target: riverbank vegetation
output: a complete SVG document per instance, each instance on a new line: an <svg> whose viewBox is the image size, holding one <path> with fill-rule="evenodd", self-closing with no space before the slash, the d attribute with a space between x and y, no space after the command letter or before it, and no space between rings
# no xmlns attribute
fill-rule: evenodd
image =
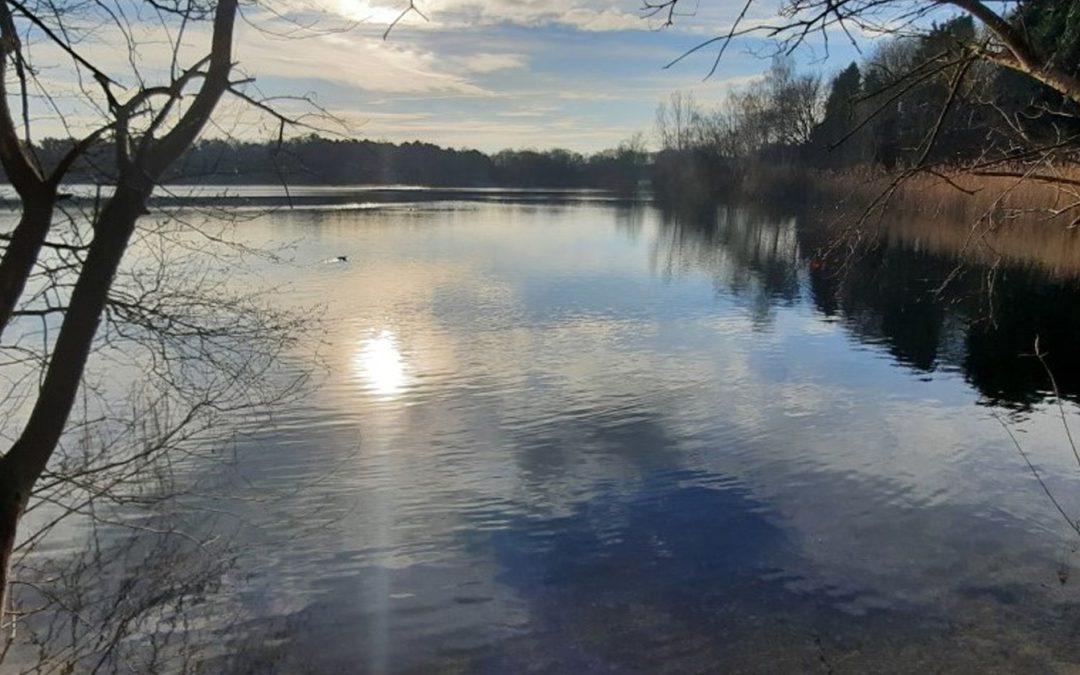
<svg viewBox="0 0 1080 675"><path fill-rule="evenodd" d="M931 22L933 7L915 6L891 25L866 3L842 2L832 9L814 1L793 3L785 23L766 29L734 26L729 33L705 44L725 45L735 36L761 30L778 40L778 55L763 79L730 93L719 106L705 107L684 94L675 94L657 110L657 133L662 143L653 180L660 195L677 200L705 190L716 196L778 197L818 191L833 205L841 191L856 205L882 214L887 204L905 203L902 209L923 212L929 207L967 211L988 222L1032 213L1073 226L1080 222L1080 92L1071 89L1080 69L1080 8L1065 0L1020 3L1011 13L998 16L978 3L951 3L968 13ZM788 56L813 30L870 29L880 36L863 60L849 64L826 81L815 74L799 74ZM656 5L673 12L677 2Z"/></svg>

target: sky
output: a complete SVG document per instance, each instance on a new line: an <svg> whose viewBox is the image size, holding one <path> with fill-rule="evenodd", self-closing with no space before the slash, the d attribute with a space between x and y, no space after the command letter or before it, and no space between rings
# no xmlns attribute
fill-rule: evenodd
<svg viewBox="0 0 1080 675"><path fill-rule="evenodd" d="M730 47L715 74L707 78L716 52L708 48L668 69L664 66L701 42L726 31L741 8L742 0L687 0L673 27L645 14L641 0L415 0L418 12L409 12L383 40L388 25L408 6L408 0L263 0L243 5L235 52L239 70L257 80L247 90L257 95L286 97L275 104L292 115L313 109L294 97L307 97L336 121L317 116L305 118L324 133L399 142L417 140L490 152L505 148L566 148L585 153L612 147L639 131L651 136L656 106L675 90L692 91L705 106L719 102L730 88L746 85L768 68L772 46L763 39L746 39ZM137 49L130 55L103 26L78 45L81 51L111 72L137 72L151 84L168 64L168 44L177 32L142 10L133 11ZM276 121L241 111L239 101L223 105L207 135L262 138L276 136ZM813 42L794 56L801 67L830 75L859 55L851 43L838 36L830 41L828 60L820 42ZM188 26L182 40L188 61L206 51L207 26ZM44 112L38 121L39 135L69 135ZM764 0L747 19L765 20L778 4ZM46 88L54 87L47 78L63 79L63 68L37 68ZM45 40L36 53L40 61L49 54ZM89 108L69 117L93 116ZM117 0L140 8L139 0Z"/></svg>
<svg viewBox="0 0 1080 675"><path fill-rule="evenodd" d="M674 90L690 90L704 104L720 101L730 87L744 85L769 67L770 44L762 40L744 40L727 53L717 73L706 79L716 52L707 50L668 69L663 67L695 45L728 29L743 4L735 0L702 0L696 7L689 2L673 26L664 27L662 18L647 18L639 0L415 0L424 16L410 12L383 41L382 33L408 3L394 0L313 0L292 4L293 16L318 17L315 30L298 44L251 29L242 32L239 52L243 65L254 70L264 92L311 91L321 105L349 122L354 132L365 137L397 141L422 140L457 147L474 147L489 152L508 147L565 147L586 153L614 146L639 131L651 134L656 106ZM798 55L806 67L830 73L858 55L850 45L834 39L827 63L821 50L806 49ZM345 19L361 22L346 32L334 32L331 25ZM774 11L775 3L764 2L760 12ZM262 15L251 23L277 22Z"/></svg>

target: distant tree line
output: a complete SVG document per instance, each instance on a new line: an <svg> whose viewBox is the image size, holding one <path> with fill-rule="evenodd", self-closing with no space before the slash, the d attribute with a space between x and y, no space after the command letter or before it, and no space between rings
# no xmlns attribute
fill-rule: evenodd
<svg viewBox="0 0 1080 675"><path fill-rule="evenodd" d="M446 148L423 142L396 143L367 140L337 140L311 135L279 142L262 143L208 138L195 144L164 178L164 182L223 184L254 183L321 184L395 184L466 187L498 186L560 188L599 188L630 192L646 179L649 156L640 133L615 147L589 156L567 150L506 150L490 155L474 150ZM72 167L69 180L93 182L111 173L109 153L102 151ZM69 151L72 141L45 138L36 149L44 166L54 165Z"/></svg>

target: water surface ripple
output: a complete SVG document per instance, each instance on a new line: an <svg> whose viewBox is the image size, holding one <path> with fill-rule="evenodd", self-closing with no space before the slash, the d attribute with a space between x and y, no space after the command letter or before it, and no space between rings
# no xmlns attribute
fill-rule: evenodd
<svg viewBox="0 0 1080 675"><path fill-rule="evenodd" d="M307 398L246 438L238 450L247 490L279 496L258 506L236 587L246 618L224 632L229 649L283 672L789 672L1062 671L1080 668L1072 636L1079 596L1055 576L1076 547L991 412L1005 414L1067 505L1080 514L1080 482L1036 365L1020 358L1037 332L1052 343L1069 417L1076 419L1077 368L1068 355L1080 332L1060 311L1080 299L1077 283L1018 263L999 276L994 322L987 321L974 267L947 301L926 293L956 259L899 237L840 275L813 257L822 240L809 218L777 217L728 208L685 214L597 199L551 202L455 201L452 195L411 207L284 211L238 225L253 244L296 240L295 265L265 270L289 288L281 303L325 305L329 334L310 336L325 364ZM343 254L348 263L321 264Z"/></svg>

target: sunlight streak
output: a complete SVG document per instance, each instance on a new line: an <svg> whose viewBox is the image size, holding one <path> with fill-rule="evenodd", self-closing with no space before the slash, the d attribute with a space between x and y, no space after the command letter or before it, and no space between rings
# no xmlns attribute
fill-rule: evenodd
<svg viewBox="0 0 1080 675"><path fill-rule="evenodd" d="M400 395L405 388L407 381L405 362L397 345L397 341L393 332L384 329L376 337L365 340L355 358L354 367L357 374L367 385L372 392L381 397L394 398Z"/></svg>

